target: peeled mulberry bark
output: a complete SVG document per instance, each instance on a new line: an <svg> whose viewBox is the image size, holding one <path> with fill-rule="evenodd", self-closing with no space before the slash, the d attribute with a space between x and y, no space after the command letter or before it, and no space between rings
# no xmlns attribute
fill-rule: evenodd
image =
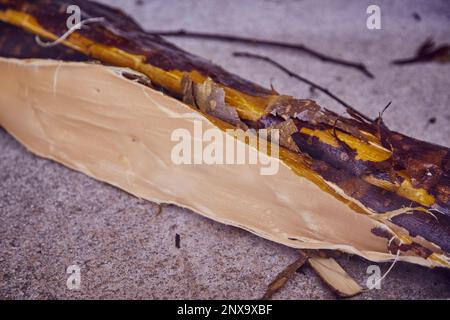
<svg viewBox="0 0 450 320"><path fill-rule="evenodd" d="M280 160L300 178L305 178L320 188L317 192L327 193L373 223L368 239L372 237L383 239L386 245L383 256L360 254L372 260L382 260L400 253L400 259L432 266L449 266L450 238L450 154L448 148L415 139L389 129L380 118L372 120L356 112L349 112L349 117L340 116L310 100L281 95L237 76L206 60L188 53L157 36L146 32L130 17L118 10L84 0L66 2L53 0L19 1L0 0L0 20L4 22L0 30L0 54L5 57L58 59L65 61L81 61L96 60L105 65L131 68L149 79L147 85L187 104L221 129L237 127L246 129L277 128L281 130ZM76 3L82 10L82 18L103 17L105 22L92 24L73 33L60 45L50 48L43 48L34 44L34 34L49 40L55 40L66 31L66 6ZM350 239L331 239L323 248L337 248L350 252L343 244L352 246ZM281 242L278 237L271 237L276 241L299 247L309 247L300 241L294 245L295 236ZM213 99L221 107L212 111L197 101L209 101ZM322 229L333 229L333 225L318 225L316 231L320 234ZM235 224L254 231L252 223L247 221L247 225ZM297 215L324 214L319 212L306 213L300 209ZM205 86L215 95L204 96ZM246 197L248 190L242 190L242 197ZM274 189L284 189L275 184ZM305 234L298 234L299 240ZM350 231L355 226L348 225ZM227 219L216 219L223 222Z"/></svg>

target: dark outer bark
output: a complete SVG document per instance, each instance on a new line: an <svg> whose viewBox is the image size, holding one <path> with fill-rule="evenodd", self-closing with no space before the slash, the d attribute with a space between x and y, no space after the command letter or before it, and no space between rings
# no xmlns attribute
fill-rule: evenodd
<svg viewBox="0 0 450 320"><path fill-rule="evenodd" d="M35 36L25 32L21 29L15 26L0 22L0 56L6 57L26 59L29 58L36 58L75 61L87 61L91 59L83 54L70 48L63 46L57 46L50 49L41 47L36 44Z"/></svg>
<svg viewBox="0 0 450 320"><path fill-rule="evenodd" d="M196 70L218 83L252 95L263 96L272 94L271 90L267 89L227 72L222 68L213 64L207 60L191 54L166 41L159 36L146 33L135 21L120 10L89 1L81 0L62 1L50 0L26 1L19 0L9 1L1 0L0 5L0 10L11 9L28 13L37 19L41 25L54 34L61 35L67 30L66 23L67 16L66 9L68 5L78 5L82 12L82 19L97 17L104 17L106 21L101 27L85 27L79 33L106 45L112 45L132 53L144 55L147 63L165 70L174 70L187 71Z"/></svg>

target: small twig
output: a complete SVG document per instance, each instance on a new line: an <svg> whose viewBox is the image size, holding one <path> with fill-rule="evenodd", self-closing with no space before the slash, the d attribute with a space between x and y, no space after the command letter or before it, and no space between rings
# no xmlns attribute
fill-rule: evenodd
<svg viewBox="0 0 450 320"><path fill-rule="evenodd" d="M263 300L267 300L269 299L284 286L289 279L297 270L303 266L308 259L308 256L301 251L300 252L300 257L295 261L278 274L276 278L270 284L264 295L261 299Z"/></svg>
<svg viewBox="0 0 450 320"><path fill-rule="evenodd" d="M269 63L276 67L285 73L289 76L294 78L311 86L324 93L339 103L346 108L350 115L355 114L364 119L370 122L373 120L358 111L352 107L347 103L338 97L327 89L295 73L279 63L272 59L268 57L257 54L250 53L246 52L234 52L232 56L239 57L252 58L264 61Z"/></svg>
<svg viewBox="0 0 450 320"><path fill-rule="evenodd" d="M377 127L377 134L380 141L382 140L381 133L381 124L383 124L383 122L382 117L385 111L391 106L392 102L391 100L382 110L379 114L379 115L375 121L376 121Z"/></svg>
<svg viewBox="0 0 450 320"><path fill-rule="evenodd" d="M379 118L382 119L382 117L385 111L391 106L392 102L391 100L382 110L379 114Z"/></svg>
<svg viewBox="0 0 450 320"><path fill-rule="evenodd" d="M331 63L355 69L361 72L369 78L374 78L374 74L370 73L365 65L361 63L345 60L327 55L310 48L302 44L289 43L271 40L259 39L229 35L208 33L187 31L182 29L181 30L171 31L149 31L151 34L170 37L182 37L203 39L232 42L241 43L249 45L261 45L279 48L291 49L303 52L322 61Z"/></svg>

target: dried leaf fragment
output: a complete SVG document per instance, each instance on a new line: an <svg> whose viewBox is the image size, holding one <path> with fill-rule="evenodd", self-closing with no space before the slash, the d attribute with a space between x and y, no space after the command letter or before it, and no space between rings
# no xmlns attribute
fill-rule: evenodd
<svg viewBox="0 0 450 320"><path fill-rule="evenodd" d="M284 147L285 147L290 150L296 152L300 152L299 148L292 138L292 134L293 134L298 131L298 129L292 119L289 119L285 121L280 123L275 124L267 128L269 131L274 129L279 130L279 144Z"/></svg>
<svg viewBox="0 0 450 320"><path fill-rule="evenodd" d="M219 87L212 79L208 78L202 83L195 83L186 73L183 77L181 82L183 95L183 102L194 106L203 112L211 115L236 126L247 129L247 127L241 120L235 108L229 106L225 104L225 94L224 89Z"/></svg>

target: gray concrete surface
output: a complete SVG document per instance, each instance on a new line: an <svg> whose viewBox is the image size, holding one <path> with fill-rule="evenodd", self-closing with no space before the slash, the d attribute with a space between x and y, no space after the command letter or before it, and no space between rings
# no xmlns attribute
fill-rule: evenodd
<svg viewBox="0 0 450 320"><path fill-rule="evenodd" d="M270 242L238 229L213 222L186 210L165 205L160 215L156 215L155 205L54 163L32 155L0 128L0 298L16 299L85 298L198 298L202 299L231 298L259 298L276 274L296 258L295 250ZM437 42L450 42L450 1L438 1L190 1L101 1L113 4L131 13L148 29L184 29L236 34L304 43L316 49L344 58L364 61L375 74L377 79L371 80L354 71L322 62L294 52L194 40L173 39L179 46L215 61L232 71L266 86L271 82L278 91L301 97L311 97L308 87L289 78L267 64L230 57L234 50L244 50L267 54L305 76L322 84L373 117L392 99L394 105L385 113L385 120L391 128L422 139L450 146L450 66L433 63L392 68L388 63L391 59L410 56L422 41L432 35ZM373 290L358 297L362 299L389 299L450 298L450 273L445 270L432 270L399 262L384 282L380 290ZM274 299L333 299L333 295L308 267L298 273ZM344 268L362 284L366 281L366 269L370 263L359 258L346 256L339 259ZM380 4L382 11L382 30L369 31L365 24L367 5ZM69 291L66 286L66 267L73 264L80 265L82 285L79 291ZM335 102L320 94L312 96L323 105L340 110ZM175 247L175 234L180 234L180 249ZM421 15L421 22L413 18L413 12ZM436 117L436 124L427 123L430 117ZM383 272L390 265L381 264Z"/></svg>

